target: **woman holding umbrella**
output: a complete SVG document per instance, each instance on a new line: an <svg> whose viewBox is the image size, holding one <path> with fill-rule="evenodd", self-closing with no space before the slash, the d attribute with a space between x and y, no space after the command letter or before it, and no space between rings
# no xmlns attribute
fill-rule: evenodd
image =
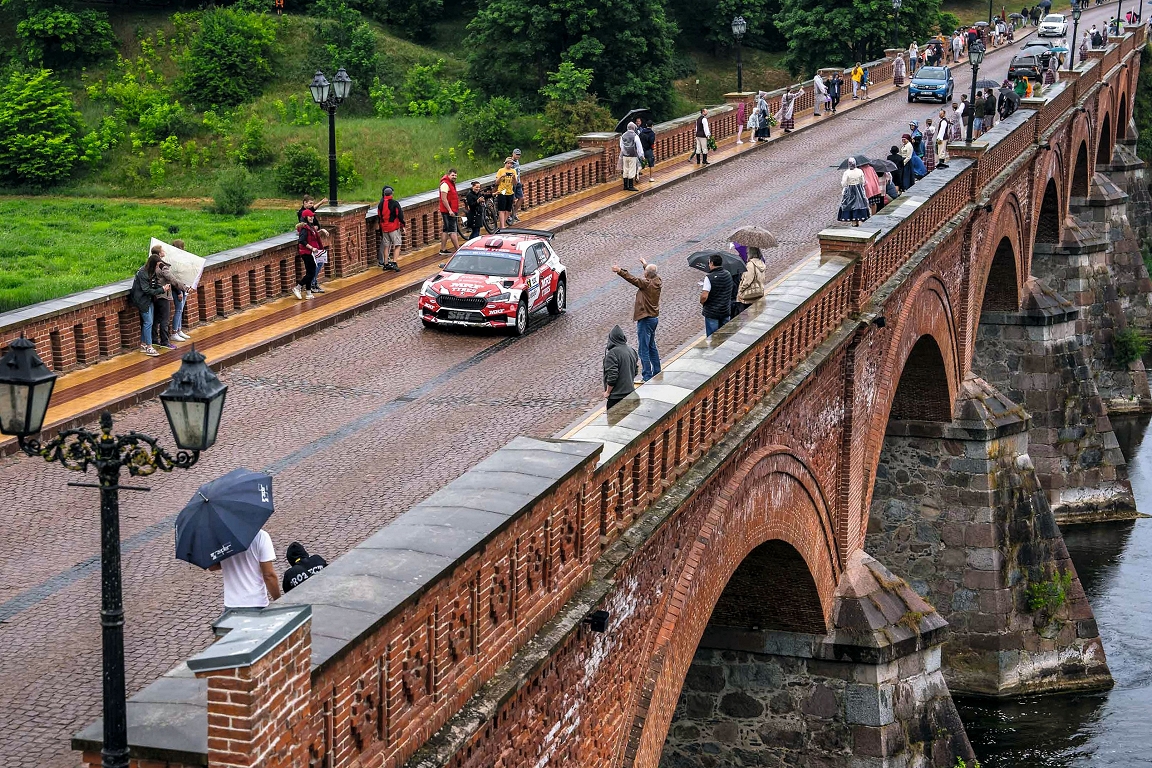
<svg viewBox="0 0 1152 768"><path fill-rule="evenodd" d="M842 199L837 218L841 221L851 221L854 227L859 226L860 221L866 220L870 217L868 202L864 186L865 174L857 167L855 159L850 157L846 161L848 167L842 175Z"/></svg>

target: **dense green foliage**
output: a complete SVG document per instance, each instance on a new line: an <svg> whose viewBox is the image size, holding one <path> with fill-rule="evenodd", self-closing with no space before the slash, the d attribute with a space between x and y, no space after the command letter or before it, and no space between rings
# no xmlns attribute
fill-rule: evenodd
<svg viewBox="0 0 1152 768"><path fill-rule="evenodd" d="M212 211L217 214L237 216L242 216L248 212L255 198L251 190L251 184L250 175L244 167L234 167L223 170L218 174L213 199Z"/></svg>
<svg viewBox="0 0 1152 768"><path fill-rule="evenodd" d="M0 87L0 177L7 183L27 184L38 187L53 184L68 177L81 155L81 117L73 105L71 95L49 70L35 70L28 73L13 71Z"/></svg>
<svg viewBox="0 0 1152 768"><path fill-rule="evenodd" d="M810 78L818 68L836 65L850 66L855 62L865 62L882 57L884 49L891 43L894 13L890 0L794 0L783 5L775 21L777 27L789 41L786 63L792 74ZM899 39L906 41L914 37L922 41L939 26L940 0L904 0L899 13Z"/></svg>
<svg viewBox="0 0 1152 768"><path fill-rule="evenodd" d="M557 72L549 74L549 84L540 90L547 99L544 111L544 123L537 135L544 151L551 153L560 153L576 148L578 135L586 132L610 130L614 127L611 115L589 91L593 77L592 70L575 68L570 62L563 62Z"/></svg>
<svg viewBox="0 0 1152 768"><path fill-rule="evenodd" d="M518 111L514 102L507 97L496 96L476 106L468 112L460 115L461 134L471 146L495 159L508 155L516 140L511 128Z"/></svg>
<svg viewBox="0 0 1152 768"><path fill-rule="evenodd" d="M485 93L520 99L534 106L540 104L539 89L547 84L547 72L556 71L563 61L594 70L593 90L607 101L614 113L645 106L663 115L671 104L673 44L678 29L667 17L663 0L492 0L479 6L476 16L468 25L469 35L464 47L469 51L469 74Z"/></svg>
<svg viewBox="0 0 1152 768"><path fill-rule="evenodd" d="M92 10L76 11L55 6L35 10L17 24L17 33L22 43L24 56L28 62L36 66L57 67L77 66L93 62L109 56L113 53L116 39L106 13Z"/></svg>
<svg viewBox="0 0 1152 768"><path fill-rule="evenodd" d="M353 81L353 102L363 102L366 98L368 87L380 73L381 63L375 36L369 24L360 12L342 0L319 0L313 11L319 16L315 23L315 39L324 43L312 50L313 67L324 71L330 81L340 66L344 68Z"/></svg>
<svg viewBox="0 0 1152 768"><path fill-rule="evenodd" d="M315 148L299 143L291 144L284 148L281 161L275 168L277 184L281 192L293 196L298 196L310 193L316 194L323 190L327 181L327 166Z"/></svg>
<svg viewBox="0 0 1152 768"><path fill-rule="evenodd" d="M1133 101L1133 115L1139 135L1136 151L1138 156L1145 161L1152 161L1152 45L1148 45L1145 49L1141 58L1138 86Z"/></svg>
<svg viewBox="0 0 1152 768"><path fill-rule="evenodd" d="M775 28L774 17L781 11L782 0L668 0L668 10L684 35L692 35L684 42L695 48L704 42L714 50L734 45L731 22L738 14L745 19L747 26L744 44L775 50L785 47L786 41Z"/></svg>
<svg viewBox="0 0 1152 768"><path fill-rule="evenodd" d="M228 8L216 8L199 14L198 28L181 60L182 75L177 84L178 90L198 109L241 104L259 95L273 76L271 57L276 35L271 20L259 14Z"/></svg>
<svg viewBox="0 0 1152 768"><path fill-rule="evenodd" d="M1113 338L1113 361L1120 365L1127 365L1140 359L1148 352L1150 343L1148 338L1135 329L1130 328L1116 332Z"/></svg>

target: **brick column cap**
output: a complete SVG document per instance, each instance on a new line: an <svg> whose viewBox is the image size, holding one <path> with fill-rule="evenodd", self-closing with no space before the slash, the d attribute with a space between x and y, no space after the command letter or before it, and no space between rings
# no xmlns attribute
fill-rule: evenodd
<svg viewBox="0 0 1152 768"><path fill-rule="evenodd" d="M359 213L363 213L373 206L367 203L354 203L350 204L340 204L336 206L328 205L320 206L316 212L319 216L334 216L337 218L342 218Z"/></svg>
<svg viewBox="0 0 1152 768"><path fill-rule="evenodd" d="M310 621L312 613L311 605L287 605L260 609L233 609L228 611L212 625L217 635L224 633L223 638L187 661L188 667L200 677L210 672L251 666L269 653L304 623Z"/></svg>
<svg viewBox="0 0 1152 768"><path fill-rule="evenodd" d="M756 95L756 91L743 91L739 92L731 92L723 94L726 102L738 102L747 100L747 99Z"/></svg>

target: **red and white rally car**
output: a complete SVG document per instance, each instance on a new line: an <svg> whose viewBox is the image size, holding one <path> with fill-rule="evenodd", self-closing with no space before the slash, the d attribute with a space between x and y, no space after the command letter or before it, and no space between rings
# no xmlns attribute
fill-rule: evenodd
<svg viewBox="0 0 1152 768"><path fill-rule="evenodd" d="M554 316L566 310L566 269L550 244L553 234L545 231L522 229L506 229L465 242L437 274L423 284L419 299L419 315L424 326L447 325L510 329L516 336L527 332L530 314L545 307Z"/></svg>

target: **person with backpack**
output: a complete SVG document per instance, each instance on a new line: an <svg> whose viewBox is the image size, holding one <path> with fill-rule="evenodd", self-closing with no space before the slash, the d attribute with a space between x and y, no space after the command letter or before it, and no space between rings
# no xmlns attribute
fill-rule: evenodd
<svg viewBox="0 0 1152 768"><path fill-rule="evenodd" d="M643 150L644 163L649 171L648 175L649 183L654 183L653 175L655 163L654 148L656 137L653 120L649 119L639 131L639 136ZM743 107L743 101L740 106Z"/></svg>
<svg viewBox="0 0 1152 768"><path fill-rule="evenodd" d="M628 122L626 131L619 138L620 160L620 168L623 180L623 189L627 191L638 191L635 184L640 172L640 159L643 153L643 148L637 132L636 123Z"/></svg>
<svg viewBox="0 0 1152 768"><path fill-rule="evenodd" d="M377 207L379 232L378 245L378 265L385 271L399 271L399 266L394 258L399 255L402 244L402 231L405 225L403 210L399 203L393 196L393 187L385 186L382 190L382 197Z"/></svg>

